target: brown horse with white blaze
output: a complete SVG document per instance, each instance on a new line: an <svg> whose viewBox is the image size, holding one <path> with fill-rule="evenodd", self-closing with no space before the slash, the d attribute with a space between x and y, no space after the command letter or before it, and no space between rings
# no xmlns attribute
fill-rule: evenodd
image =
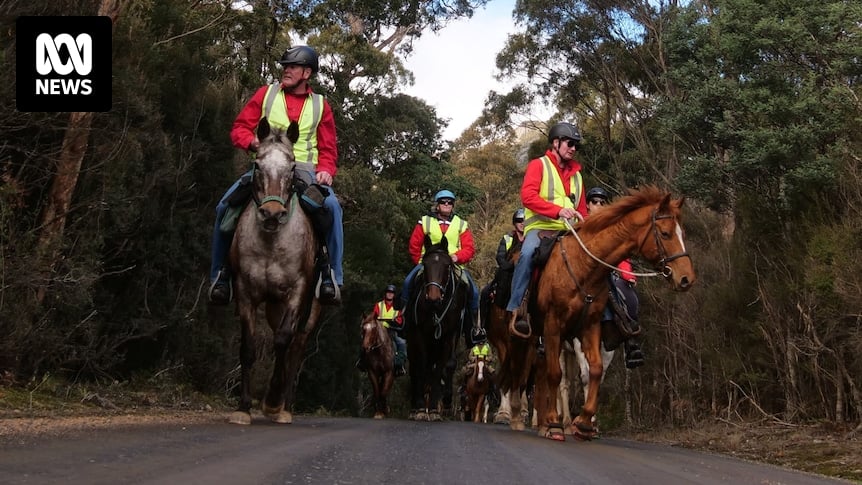
<svg viewBox="0 0 862 485"><path fill-rule="evenodd" d="M372 313L363 318L361 325L362 351L361 357L364 361L367 374L373 390L373 399L375 410L374 419L384 419L388 411L388 395L391 390L394 380L394 368L395 352L394 343L390 337L389 332L379 320Z"/></svg>
<svg viewBox="0 0 862 485"><path fill-rule="evenodd" d="M318 245L311 222L300 206L294 187L296 164L292 146L299 134L297 123L292 123L286 132L271 129L267 119L263 118L258 125L257 134L260 144L253 166L252 197L254 204L247 205L239 218L230 253L230 259L235 275L236 308L241 324L241 392L238 410L231 415L230 423L251 425L251 372L256 359L255 338L257 308L265 303L266 320L273 333L274 368L262 406L263 413L276 423L291 423L293 418L291 409L295 399L295 391L308 337L316 327L321 309L314 293L316 249Z"/></svg>
<svg viewBox="0 0 862 485"><path fill-rule="evenodd" d="M556 404L561 375L560 356L563 340L578 337L589 368L588 396L580 414L573 420L574 432L578 438L591 439L598 433L591 421L597 411L599 388L603 373L600 320L608 298L608 282L610 271L622 260L633 255L638 255L657 266L674 290L687 291L696 280L691 259L686 251L680 217L684 199L672 199L671 194L650 185L639 190L633 190L601 212L590 217L581 225L575 238L571 233L558 239L533 290L528 309L533 333L543 336L545 355L537 369L535 406L539 419L539 435L561 442L565 439Z"/></svg>

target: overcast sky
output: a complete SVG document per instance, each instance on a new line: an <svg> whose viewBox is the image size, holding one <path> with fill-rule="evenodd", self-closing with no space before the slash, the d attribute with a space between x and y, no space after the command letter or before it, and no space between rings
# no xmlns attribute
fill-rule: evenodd
<svg viewBox="0 0 862 485"><path fill-rule="evenodd" d="M425 33L414 45L414 54L406 61L406 67L414 73L416 85L404 89L404 93L423 99L430 105L435 107L439 117L450 120L450 124L443 134L446 139L454 140L481 114L488 91L508 92L507 84L498 83L494 78L496 54L502 49L509 34L516 30L512 16L515 0L492 0L482 9L477 11L471 19L461 20L446 26L439 34Z"/></svg>

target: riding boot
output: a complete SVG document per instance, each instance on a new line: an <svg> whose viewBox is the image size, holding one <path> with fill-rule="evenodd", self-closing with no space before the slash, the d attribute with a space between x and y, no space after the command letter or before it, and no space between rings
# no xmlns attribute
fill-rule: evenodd
<svg viewBox="0 0 862 485"><path fill-rule="evenodd" d="M232 299L232 291L231 278L225 269L220 270L216 279L210 287L209 298L210 303L214 305L228 305Z"/></svg>
<svg viewBox="0 0 862 485"><path fill-rule="evenodd" d="M359 356L355 364L355 367L360 371L364 372L368 370L367 365L365 359L364 353L360 350Z"/></svg>
<svg viewBox="0 0 862 485"><path fill-rule="evenodd" d="M629 369L633 369L644 365L644 356L639 344L636 339L632 337L626 340L624 344L625 358L625 366Z"/></svg>
<svg viewBox="0 0 862 485"><path fill-rule="evenodd" d="M318 297L321 304L328 305L340 303L340 292L336 287L332 275L332 271L329 262L329 256L326 247L322 245L319 253L318 266L321 276L321 280L319 288Z"/></svg>

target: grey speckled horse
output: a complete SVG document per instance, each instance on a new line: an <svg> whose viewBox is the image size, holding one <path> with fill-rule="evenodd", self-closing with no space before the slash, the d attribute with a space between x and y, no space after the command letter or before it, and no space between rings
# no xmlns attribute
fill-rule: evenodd
<svg viewBox="0 0 862 485"><path fill-rule="evenodd" d="M296 167L293 146L298 137L298 126L293 122L286 132L272 129L265 117L258 125L257 134L260 145L254 165L252 188L254 204L247 205L239 219L230 253L231 264L235 271L235 294L237 311L241 324L241 393L238 410L231 415L230 423L251 424L251 374L255 358L255 332L257 308L264 303L267 322L273 333L274 368L262 406L263 413L276 423L291 423L297 381L308 337L317 325L321 308L314 295L316 242L311 222L302 209L293 188L294 174Z"/></svg>

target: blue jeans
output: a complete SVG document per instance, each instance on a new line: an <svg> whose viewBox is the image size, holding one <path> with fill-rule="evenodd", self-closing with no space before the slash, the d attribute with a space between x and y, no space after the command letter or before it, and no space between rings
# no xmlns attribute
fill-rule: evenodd
<svg viewBox="0 0 862 485"><path fill-rule="evenodd" d="M240 178L224 194L216 207L216 217L213 234L210 279L213 284L221 270L224 276L230 277L230 271L226 264L227 256L232 242L233 232L222 232L219 227L228 207L227 200L239 186ZM324 200L323 205L333 214L333 223L326 237L326 245L329 253L331 266L335 275L336 284L343 285L343 212L334 192L331 187L325 186L329 191L329 195Z"/></svg>
<svg viewBox="0 0 862 485"><path fill-rule="evenodd" d="M507 311L514 311L518 309L525 295L530 282L532 271L532 257L536 250L540 244L539 230L531 230L526 233L522 245L519 258L515 267L512 283L512 292L506 308Z"/></svg>
<svg viewBox="0 0 862 485"><path fill-rule="evenodd" d="M406 307L412 288L412 283L416 274L423 268L421 263L415 266L408 274L402 286L401 296L402 308ZM470 294L468 296L468 304L473 312L478 312L479 306L479 296L478 289L470 273L466 269L462 269L469 283Z"/></svg>

